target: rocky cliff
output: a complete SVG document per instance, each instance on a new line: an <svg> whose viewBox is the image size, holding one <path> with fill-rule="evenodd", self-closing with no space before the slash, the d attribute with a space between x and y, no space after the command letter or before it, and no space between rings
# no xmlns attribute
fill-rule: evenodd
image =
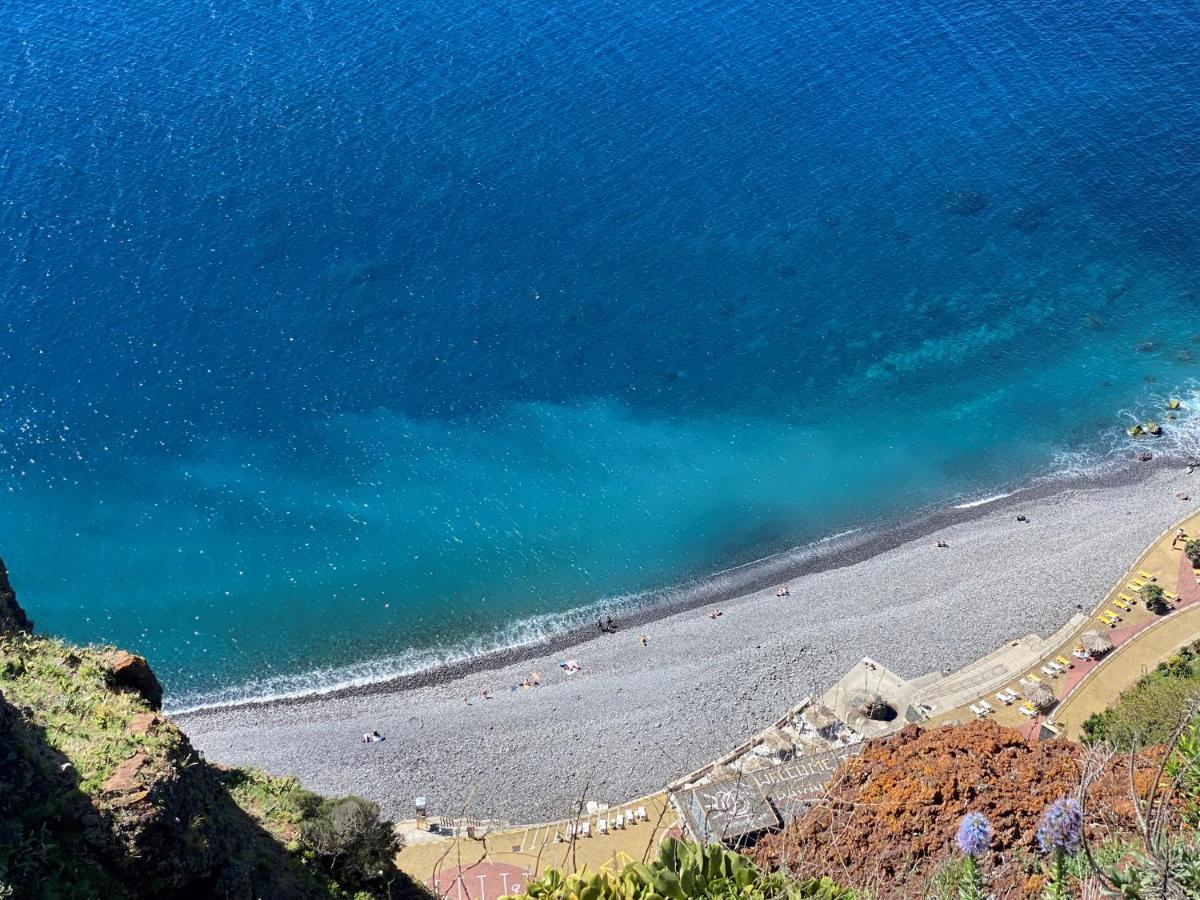
<svg viewBox="0 0 1200 900"><path fill-rule="evenodd" d="M304 790L292 779L210 766L194 750L185 735L160 713L162 690L146 660L118 650L77 647L33 634L0 561L0 895L23 897L210 897L281 898L412 895L419 892L394 866L395 839L373 804L353 798L332 802Z"/></svg>
<svg viewBox="0 0 1200 900"><path fill-rule="evenodd" d="M7 569L2 559L0 559L0 633L28 633L32 631L32 623L18 603L10 584Z"/></svg>

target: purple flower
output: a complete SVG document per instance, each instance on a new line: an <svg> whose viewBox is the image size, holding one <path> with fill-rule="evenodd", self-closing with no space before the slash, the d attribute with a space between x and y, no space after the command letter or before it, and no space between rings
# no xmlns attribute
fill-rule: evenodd
<svg viewBox="0 0 1200 900"><path fill-rule="evenodd" d="M1077 801L1072 798L1063 798L1058 800L1045 810L1037 832L1038 843L1043 852L1061 851L1067 853L1075 853L1080 845L1082 834L1082 812Z"/></svg>
<svg viewBox="0 0 1200 900"><path fill-rule="evenodd" d="M968 856L975 857L981 856L988 848L991 838L991 832L990 823L986 816L978 812L969 812L962 820L956 834L956 842L961 852Z"/></svg>

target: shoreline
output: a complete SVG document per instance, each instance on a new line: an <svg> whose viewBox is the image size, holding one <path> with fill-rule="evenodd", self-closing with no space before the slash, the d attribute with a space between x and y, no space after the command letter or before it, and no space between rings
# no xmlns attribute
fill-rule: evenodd
<svg viewBox="0 0 1200 900"><path fill-rule="evenodd" d="M313 791L369 797L392 818L412 817L412 797L427 797L431 815L470 815L516 822L547 821L563 817L583 796L611 803L650 793L737 746L807 694L819 695L866 655L905 678L958 669L1013 639L1056 632L1077 610L1090 608L1109 591L1146 546L1176 520L1196 510L1200 497L1181 502L1176 495L1200 493L1200 478L1164 463L1128 468L1105 477L1036 483L1008 498L965 510L937 512L883 538L866 537L871 550L838 548L809 564L815 571L788 579L791 596L778 598L774 587L786 580L769 575L767 589L741 594L736 602L712 601L572 645L583 671L572 674L558 669L559 654L544 644L448 679L445 668L421 685L389 683L381 689L306 696L303 700L220 707L174 717L210 761L296 776ZM362 745L359 736L377 729L387 741ZM542 674L540 687L520 688L533 670ZM725 615L713 621L705 612L720 608Z"/></svg>
<svg viewBox="0 0 1200 900"><path fill-rule="evenodd" d="M883 523L868 524L713 573L676 588L680 596L620 611L617 625L620 632L641 628L678 614L717 604L727 604L794 579L852 566L948 527L1068 491L1117 487L1132 484L1181 465L1183 457L1163 455L1148 462L1115 459L1107 470L1083 475L1050 474L1036 477L1023 485L998 488L998 493L978 500L947 503ZM590 624L564 630L538 641L496 649L421 670L368 681L294 693L177 707L165 706L166 714L194 719L232 709L264 709L274 707L300 707L325 701L392 694L451 683L471 675L492 672L550 654L561 654L604 635Z"/></svg>

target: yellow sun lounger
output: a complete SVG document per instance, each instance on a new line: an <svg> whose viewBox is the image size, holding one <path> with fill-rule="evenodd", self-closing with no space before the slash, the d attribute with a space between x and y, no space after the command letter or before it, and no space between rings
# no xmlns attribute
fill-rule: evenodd
<svg viewBox="0 0 1200 900"><path fill-rule="evenodd" d="M1041 682L1044 680L1037 675L1033 673L1029 673L1025 676L1028 680L1036 682Z"/></svg>
<svg viewBox="0 0 1200 900"><path fill-rule="evenodd" d="M1059 656L1055 657L1055 661L1069 668L1073 666L1072 662L1064 656Z"/></svg>
<svg viewBox="0 0 1200 900"><path fill-rule="evenodd" d="M1134 580L1129 583L1128 587L1131 589L1136 591L1141 589L1147 582L1144 580Z"/></svg>
<svg viewBox="0 0 1200 900"><path fill-rule="evenodd" d="M1122 593L1118 595L1118 599L1131 603L1135 602L1134 598L1126 594Z"/></svg>
<svg viewBox="0 0 1200 900"><path fill-rule="evenodd" d="M1137 574L1145 579L1149 580L1153 578L1153 575L1143 570L1138 570Z"/></svg>
<svg viewBox="0 0 1200 900"><path fill-rule="evenodd" d="M1165 597L1172 602L1178 601L1179 597L1178 593L1170 592L1164 592Z"/></svg>

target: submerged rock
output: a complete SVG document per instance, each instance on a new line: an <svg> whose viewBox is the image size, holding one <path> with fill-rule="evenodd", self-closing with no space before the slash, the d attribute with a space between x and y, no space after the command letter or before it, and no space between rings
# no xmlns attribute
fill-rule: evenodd
<svg viewBox="0 0 1200 900"><path fill-rule="evenodd" d="M965 216L975 215L987 208L989 202L983 194L972 190L964 190L962 191L953 191L946 194L943 200L942 207L945 212L956 215Z"/></svg>
<svg viewBox="0 0 1200 900"><path fill-rule="evenodd" d="M1049 207L1039 203L1032 203L1020 206L1015 210L1012 222L1014 228L1022 233L1030 234L1036 231L1042 224L1049 212Z"/></svg>
<svg viewBox="0 0 1200 900"><path fill-rule="evenodd" d="M1151 435L1156 436L1161 436L1163 432L1162 427L1155 421L1148 421L1144 427L1146 432Z"/></svg>

